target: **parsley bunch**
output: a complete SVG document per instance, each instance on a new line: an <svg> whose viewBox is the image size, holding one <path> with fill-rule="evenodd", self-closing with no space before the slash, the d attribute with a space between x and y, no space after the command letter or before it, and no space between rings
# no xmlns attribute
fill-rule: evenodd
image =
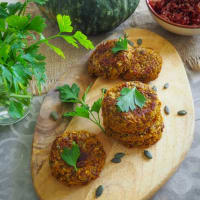
<svg viewBox="0 0 200 200"><path fill-rule="evenodd" d="M5 2L0 3L0 106L6 107L10 116L13 118L20 118L24 115L25 107L30 105L32 96L29 91L30 80L35 79L37 83L37 87L40 93L42 85L46 82L45 65L45 56L44 56L38 52L39 48L42 43L46 44L50 48L61 57L65 58L63 51L49 42L52 39L59 37L64 39L68 43L77 48L79 43L87 49L93 49L94 47L91 41L89 41L85 35L79 31L72 34L73 28L71 25L71 21L69 16L65 16L57 15L57 20L59 29L59 33L53 36L46 38L42 33L46 26L44 18L37 16L33 17L29 14L25 14L27 6L30 2L41 4L39 5L45 4L46 0L25 0L24 4L19 2L12 4ZM30 44L29 39L33 40L32 44Z"/></svg>
<svg viewBox="0 0 200 200"><path fill-rule="evenodd" d="M95 101L91 107L87 104L86 103L86 98L90 88L90 86L87 88L82 97L83 98L79 98L79 95L80 89L77 84L74 83L71 87L68 85L67 84L63 86L57 88L60 94L60 98L62 102L74 103L78 103L77 104L74 110L75 111L65 113L64 116L65 117L70 117L77 116L89 119L91 121L97 125L103 132L105 132L104 128L101 126L100 115L100 111L102 104L103 99L105 91L105 89L102 89L102 97L101 97L96 101Z"/></svg>

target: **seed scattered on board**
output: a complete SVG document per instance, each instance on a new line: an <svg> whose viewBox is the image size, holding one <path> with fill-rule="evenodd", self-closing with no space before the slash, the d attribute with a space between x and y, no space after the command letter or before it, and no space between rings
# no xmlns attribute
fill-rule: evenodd
<svg viewBox="0 0 200 200"><path fill-rule="evenodd" d="M156 92L157 92L157 88L154 84L154 86L152 86L152 89Z"/></svg>
<svg viewBox="0 0 200 200"><path fill-rule="evenodd" d="M58 120L59 117L57 112L56 111L52 111L50 114L50 116L54 121Z"/></svg>
<svg viewBox="0 0 200 200"><path fill-rule="evenodd" d="M142 39L138 39L137 42L138 45L140 46L142 43Z"/></svg>
<svg viewBox="0 0 200 200"><path fill-rule="evenodd" d="M168 106L165 106L164 109L165 114L168 115L170 114L170 110Z"/></svg>
<svg viewBox="0 0 200 200"><path fill-rule="evenodd" d="M133 47L134 47L134 43L130 40L128 40L128 44Z"/></svg>
<svg viewBox="0 0 200 200"><path fill-rule="evenodd" d="M97 187L95 195L97 199L99 197L102 195L104 189L102 185L101 185Z"/></svg>
<svg viewBox="0 0 200 200"><path fill-rule="evenodd" d="M125 153L121 152L117 153L114 155L114 159L113 157L111 161L113 163L120 163L121 162L121 158L125 156Z"/></svg>
<svg viewBox="0 0 200 200"><path fill-rule="evenodd" d="M180 116L183 116L187 114L187 111L183 110L181 110L176 113Z"/></svg>
<svg viewBox="0 0 200 200"><path fill-rule="evenodd" d="M169 83L165 83L163 87L163 89L168 89L169 87Z"/></svg>
<svg viewBox="0 0 200 200"><path fill-rule="evenodd" d="M144 154L146 158L151 159L153 158L151 153L147 150L144 150Z"/></svg>
<svg viewBox="0 0 200 200"><path fill-rule="evenodd" d="M125 156L125 153L121 152L117 153L116 153L114 157L116 158L120 158L120 159Z"/></svg>
<svg viewBox="0 0 200 200"><path fill-rule="evenodd" d="M113 163L120 163L121 162L121 158L114 157L111 161Z"/></svg>

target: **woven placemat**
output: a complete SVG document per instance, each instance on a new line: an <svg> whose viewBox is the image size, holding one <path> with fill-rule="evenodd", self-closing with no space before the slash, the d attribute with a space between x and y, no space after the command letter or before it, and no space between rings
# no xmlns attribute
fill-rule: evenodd
<svg viewBox="0 0 200 200"><path fill-rule="evenodd" d="M105 39L110 37L114 33L121 34L125 28L136 27L145 28L157 33L161 35L167 39L176 47L182 58L185 64L189 69L194 70L200 70L200 53L199 49L200 45L200 36L192 36L194 37L176 35L169 32L160 27L153 19L150 14L146 5L145 0L141 0L139 5L134 14L117 28L109 33L102 34L98 36L89 37L95 45ZM41 52L47 57L46 62L47 62L46 67L47 75L48 79L46 83L43 88L42 93L47 93L55 84L59 78L63 73L71 73L73 66L78 63L79 59L84 56L87 52L85 49L81 48L77 49L65 43L60 39L56 39L51 42L63 50L66 56L65 60L59 57L46 46L41 46ZM49 35L54 34L58 31L56 26L54 26L47 21L48 27L45 32L45 36ZM39 13L41 14L39 10L34 4L28 9L35 15ZM38 90L37 92L35 81L31 81L31 89L34 95L38 95Z"/></svg>

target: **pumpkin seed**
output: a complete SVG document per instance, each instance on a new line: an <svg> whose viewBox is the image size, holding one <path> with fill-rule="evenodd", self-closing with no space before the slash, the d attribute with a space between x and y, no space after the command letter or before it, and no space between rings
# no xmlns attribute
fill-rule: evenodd
<svg viewBox="0 0 200 200"><path fill-rule="evenodd" d="M58 120L59 117L57 112L56 111L52 111L50 114L51 118L55 121Z"/></svg>
<svg viewBox="0 0 200 200"><path fill-rule="evenodd" d="M120 159L125 156L125 153L121 152L117 153L116 153L114 157L115 158L120 158Z"/></svg>
<svg viewBox="0 0 200 200"><path fill-rule="evenodd" d="M183 116L187 114L187 111L183 110L181 110L176 113L180 116Z"/></svg>
<svg viewBox="0 0 200 200"><path fill-rule="evenodd" d="M107 91L107 89L103 88L101 90L104 95Z"/></svg>
<svg viewBox="0 0 200 200"><path fill-rule="evenodd" d="M128 40L128 44L133 47L134 47L134 43L130 40Z"/></svg>
<svg viewBox="0 0 200 200"><path fill-rule="evenodd" d="M124 35L124 38L128 38L128 34L126 33L122 34Z"/></svg>
<svg viewBox="0 0 200 200"><path fill-rule="evenodd" d="M117 157L115 157L110 161L113 163L120 163L121 162L121 158Z"/></svg>
<svg viewBox="0 0 200 200"><path fill-rule="evenodd" d="M102 185L101 185L97 187L96 192L96 198L97 198L102 195L104 189Z"/></svg>
<svg viewBox="0 0 200 200"><path fill-rule="evenodd" d="M156 92L157 92L157 87L155 85L151 88Z"/></svg>
<svg viewBox="0 0 200 200"><path fill-rule="evenodd" d="M168 115L170 114L170 111L168 106L165 106L164 109L165 114Z"/></svg>
<svg viewBox="0 0 200 200"><path fill-rule="evenodd" d="M165 83L163 87L165 89L169 88L169 83Z"/></svg>
<svg viewBox="0 0 200 200"><path fill-rule="evenodd" d="M137 42L138 45L140 46L142 43L142 39L138 39Z"/></svg>
<svg viewBox="0 0 200 200"><path fill-rule="evenodd" d="M148 150L144 150L144 154L148 159L152 159L152 155Z"/></svg>

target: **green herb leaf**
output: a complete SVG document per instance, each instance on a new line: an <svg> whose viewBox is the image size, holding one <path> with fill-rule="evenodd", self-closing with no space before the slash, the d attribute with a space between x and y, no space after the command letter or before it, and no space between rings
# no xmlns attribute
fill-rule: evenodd
<svg viewBox="0 0 200 200"><path fill-rule="evenodd" d="M6 44L4 43L0 45L0 58L4 60L5 62L9 56L10 51L11 47L9 44Z"/></svg>
<svg viewBox="0 0 200 200"><path fill-rule="evenodd" d="M79 95L80 89L77 84L73 83L73 85L71 87L67 84L66 84L62 86L60 86L56 88L59 92L60 94L60 98L62 102L77 102Z"/></svg>
<svg viewBox="0 0 200 200"><path fill-rule="evenodd" d="M79 31L76 31L74 35L73 36L79 43L87 49L94 49L94 47L93 43L89 40L88 40L86 35L85 35Z"/></svg>
<svg viewBox="0 0 200 200"><path fill-rule="evenodd" d="M0 65L0 67L2 71L2 77L4 78L11 83L12 83L12 75L10 71L5 67L2 65Z"/></svg>
<svg viewBox="0 0 200 200"><path fill-rule="evenodd" d="M142 108L144 105L146 101L146 100L145 96L141 93L135 88L135 103L138 107Z"/></svg>
<svg viewBox="0 0 200 200"><path fill-rule="evenodd" d="M98 100L93 103L91 110L92 111L99 113L100 109L101 109L102 105L103 98L99 98Z"/></svg>
<svg viewBox="0 0 200 200"><path fill-rule="evenodd" d="M5 19L0 19L0 31L5 31L6 23L5 24Z"/></svg>
<svg viewBox="0 0 200 200"><path fill-rule="evenodd" d="M61 158L69 165L73 167L75 167L73 168L77 171L78 170L76 165L77 163L77 161L80 156L80 149L78 145L73 141L72 146L72 148L70 149L65 147L63 150L63 152L61 154Z"/></svg>
<svg viewBox="0 0 200 200"><path fill-rule="evenodd" d="M77 48L78 48L78 46L77 41L72 37L74 36L61 35L61 36L64 40L70 44L71 44Z"/></svg>
<svg viewBox="0 0 200 200"><path fill-rule="evenodd" d="M123 39L120 37L118 41L115 43L115 47L112 48L112 53L114 53L114 54L119 52L120 51L127 50L128 48L128 42L126 37Z"/></svg>
<svg viewBox="0 0 200 200"><path fill-rule="evenodd" d="M40 16L36 16L31 20L30 24L26 27L26 30L30 30L35 31L40 33L43 32L46 26L45 21L45 19Z"/></svg>
<svg viewBox="0 0 200 200"><path fill-rule="evenodd" d="M17 119L23 117L24 114L23 105L22 103L11 100L10 103L9 110L9 114L12 118Z"/></svg>
<svg viewBox="0 0 200 200"><path fill-rule="evenodd" d="M39 4L39 5L43 5L49 0L29 0L29 2L33 2Z"/></svg>
<svg viewBox="0 0 200 200"><path fill-rule="evenodd" d="M89 120L89 114L90 116L89 111L89 107L87 106L81 105L80 107L78 106L74 109L76 110L72 112L68 112L63 115L65 117L70 117L77 116L85 118L88 118Z"/></svg>
<svg viewBox="0 0 200 200"><path fill-rule="evenodd" d="M71 20L69 16L63 15L63 16L59 14L57 16L57 21L59 28L59 29L61 33L64 32L71 32L73 31L73 27L71 25Z"/></svg>
<svg viewBox="0 0 200 200"><path fill-rule="evenodd" d="M16 14L21 8L22 10L23 4L19 2L18 2L17 3L9 4L7 7L9 14L9 16L12 15Z"/></svg>
<svg viewBox="0 0 200 200"><path fill-rule="evenodd" d="M131 88L123 88L120 93L121 95L117 100L117 106L120 111L124 112L128 112L130 110L132 111L136 109L136 105L137 106L141 108L143 107L146 101L146 99L142 93L141 93L135 88L129 89Z"/></svg>
<svg viewBox="0 0 200 200"><path fill-rule="evenodd" d="M83 102L85 102L86 98L87 95L91 87L91 85L89 85L84 93L84 95L82 97Z"/></svg>
<svg viewBox="0 0 200 200"><path fill-rule="evenodd" d="M65 56L62 50L59 48L51 44L47 41L45 41L45 44L51 48L54 52L60 56L65 59Z"/></svg>
<svg viewBox="0 0 200 200"><path fill-rule="evenodd" d="M28 24L29 22L29 18L26 16L22 16L13 15L9 16L6 20L8 24L8 26L15 28L19 30L21 30L25 28Z"/></svg>

